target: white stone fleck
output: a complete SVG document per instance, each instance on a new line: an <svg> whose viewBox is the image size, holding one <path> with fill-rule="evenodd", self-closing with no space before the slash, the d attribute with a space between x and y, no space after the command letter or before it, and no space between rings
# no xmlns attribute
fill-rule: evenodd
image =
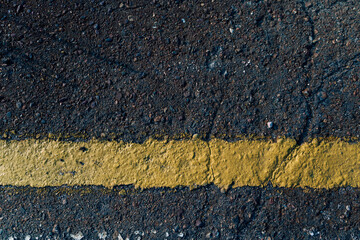
<svg viewBox="0 0 360 240"><path fill-rule="evenodd" d="M31 238L31 236L30 235L26 235L25 238L25 240L30 240Z"/></svg>
<svg viewBox="0 0 360 240"><path fill-rule="evenodd" d="M273 122L269 121L268 123L267 121L267 126L269 129L273 127Z"/></svg>
<svg viewBox="0 0 360 240"><path fill-rule="evenodd" d="M14 237L11 236L7 239L10 240L15 240Z"/></svg>
<svg viewBox="0 0 360 240"><path fill-rule="evenodd" d="M181 238L185 235L183 233L179 233L178 236L179 237Z"/></svg>
<svg viewBox="0 0 360 240"><path fill-rule="evenodd" d="M152 234L156 234L158 232L154 229L152 229L151 232Z"/></svg>
<svg viewBox="0 0 360 240"><path fill-rule="evenodd" d="M165 232L165 237L169 237L169 233L167 232Z"/></svg>
<svg viewBox="0 0 360 240"><path fill-rule="evenodd" d="M107 235L108 234L104 231L105 232L98 233L99 240L100 239L106 239Z"/></svg>
<svg viewBox="0 0 360 240"><path fill-rule="evenodd" d="M83 232L79 232L76 234L70 234L70 238L71 237L76 240L80 240L84 237L82 233Z"/></svg>
<svg viewBox="0 0 360 240"><path fill-rule="evenodd" d="M231 34L235 31L233 30L235 29L231 28L229 30Z"/></svg>
<svg viewBox="0 0 360 240"><path fill-rule="evenodd" d="M120 233L118 236L118 240L124 240L122 236L121 235Z"/></svg>
<svg viewBox="0 0 360 240"><path fill-rule="evenodd" d="M139 235L144 236L144 232L138 230L134 231L135 236L136 235Z"/></svg>

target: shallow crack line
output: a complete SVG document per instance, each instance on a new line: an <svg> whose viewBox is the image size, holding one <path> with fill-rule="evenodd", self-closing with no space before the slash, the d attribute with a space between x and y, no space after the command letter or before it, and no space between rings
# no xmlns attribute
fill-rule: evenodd
<svg viewBox="0 0 360 240"><path fill-rule="evenodd" d="M209 141L210 141L212 130L213 130L216 118L223 102L224 95L225 94L221 93L221 96L218 107L215 109L213 118L210 120L210 124L208 133L206 135L206 140Z"/></svg>
<svg viewBox="0 0 360 240"><path fill-rule="evenodd" d="M125 6L125 7L120 10L122 10L126 11L127 10L135 10L139 9L144 8L147 6L145 5L141 5L137 6Z"/></svg>
<svg viewBox="0 0 360 240"><path fill-rule="evenodd" d="M296 143L300 145L305 142L309 136L309 132L311 127L311 124L313 120L313 112L310 104L308 100L305 97L306 111L306 117L305 124L299 137Z"/></svg>
<svg viewBox="0 0 360 240"><path fill-rule="evenodd" d="M216 109L215 109L213 118L210 120L210 124L208 133L206 135L206 140L210 141L213 128L214 128L216 117L217 119L218 113L222 105L224 100L225 92L227 90L230 83L230 81L228 81L224 86L220 88L221 96L219 102L219 104ZM224 77L224 80L226 80L228 79Z"/></svg>
<svg viewBox="0 0 360 240"><path fill-rule="evenodd" d="M344 69L345 66L350 62L354 61L358 58L360 57L360 52L359 52L357 53L353 56L353 57L349 59L341 66L337 68L323 77L322 80L323 80L327 79L331 77L339 72L341 72L341 70L345 70L343 71L349 70L348 68Z"/></svg>
<svg viewBox="0 0 360 240"><path fill-rule="evenodd" d="M309 78L305 77L305 85L304 89L308 86L310 81L312 81L313 77L312 69L313 65L312 60L313 62L314 51L316 44L315 40L316 36L315 35L315 31L314 22L306 6L304 1L301 2L301 3L303 11L308 19L308 23L310 23L311 32L309 38L310 44L305 47L308 49L307 55L306 53L305 58L303 65L303 69L304 68L310 73L310 77ZM298 145L299 145L306 141L308 137L312 121L313 121L313 111L310 103L308 99L304 96L306 107L306 117L305 124L300 135L299 136L297 141Z"/></svg>
<svg viewBox="0 0 360 240"><path fill-rule="evenodd" d="M141 71L139 71L131 67L130 65L123 62L118 61L114 59L110 59L109 57L103 56L93 51L79 47L78 49L83 51L86 55L89 55L103 62L108 62L106 63L112 64L123 67L126 70L133 73L141 73ZM8 21L11 21L18 25L25 27L26 29L35 34L39 34L40 35L45 36L51 39L55 42L59 42L64 44L68 46L72 49L75 49L74 44L64 39L58 40L55 35L51 35L44 32L38 33L40 32L34 32L33 29L26 24L13 18L9 18Z"/></svg>
<svg viewBox="0 0 360 240"><path fill-rule="evenodd" d="M212 149L211 151L210 141L206 141L206 143L208 147L209 152L209 156L207 160L208 160L207 163L207 169L208 173L207 176L210 176L209 182L210 183L208 184L215 183L215 178L214 173L211 162L212 156Z"/></svg>
<svg viewBox="0 0 360 240"><path fill-rule="evenodd" d="M354 66L347 68L343 68L347 66L349 62L353 62L358 58L360 57L360 52L357 52L354 56L347 60L339 67L322 77L319 79L321 80L320 84L317 88L312 90L314 96L315 95L322 89L322 88L324 84L324 81L336 75L337 78L340 78L349 71L355 68L355 66Z"/></svg>

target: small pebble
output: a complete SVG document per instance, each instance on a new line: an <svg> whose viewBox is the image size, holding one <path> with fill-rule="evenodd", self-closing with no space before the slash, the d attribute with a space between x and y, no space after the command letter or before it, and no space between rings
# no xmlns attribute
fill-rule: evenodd
<svg viewBox="0 0 360 240"><path fill-rule="evenodd" d="M269 122L271 121L267 122L267 126L270 130L273 126L273 122Z"/></svg>
<svg viewBox="0 0 360 240"><path fill-rule="evenodd" d="M114 40L111 38L106 38L105 41L108 42L112 42Z"/></svg>
<svg viewBox="0 0 360 240"><path fill-rule="evenodd" d="M195 223L195 226L198 227L202 227L204 225L202 221L200 220L202 219L197 219Z"/></svg>
<svg viewBox="0 0 360 240"><path fill-rule="evenodd" d="M21 108L22 107L22 103L21 102L17 102L16 105L17 108Z"/></svg>
<svg viewBox="0 0 360 240"><path fill-rule="evenodd" d="M76 234L70 234L70 237L75 240L80 240L84 237L82 233L83 232L79 232Z"/></svg>
<svg viewBox="0 0 360 240"><path fill-rule="evenodd" d="M52 233L57 234L55 233L59 233L59 228L57 224L56 224L53 226Z"/></svg>
<svg viewBox="0 0 360 240"><path fill-rule="evenodd" d="M12 115L11 112L7 112L6 115L8 118L11 118Z"/></svg>
<svg viewBox="0 0 360 240"><path fill-rule="evenodd" d="M320 100L322 101L326 99L327 97L327 96L326 92L322 91L317 94Z"/></svg>

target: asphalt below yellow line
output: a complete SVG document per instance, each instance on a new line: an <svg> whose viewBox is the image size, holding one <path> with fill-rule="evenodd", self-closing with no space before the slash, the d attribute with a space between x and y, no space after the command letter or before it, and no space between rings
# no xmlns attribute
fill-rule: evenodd
<svg viewBox="0 0 360 240"><path fill-rule="evenodd" d="M18 141L0 141L0 185L9 185L22 186L29 185L35 187L70 185L102 185L110 188L117 185L131 184L141 188L187 186L191 188L213 183L221 188L247 186L262 186L271 182L274 186L294 187L330 188L340 186L360 187L360 144L345 142L337 139L320 141L317 139L299 146L293 139L279 139L275 142L262 140L243 140L231 142L216 139L205 141L198 139L177 141L173 140L158 140L150 139L141 144L110 141L93 140L86 142L72 142L46 139L42 140L29 139Z"/></svg>

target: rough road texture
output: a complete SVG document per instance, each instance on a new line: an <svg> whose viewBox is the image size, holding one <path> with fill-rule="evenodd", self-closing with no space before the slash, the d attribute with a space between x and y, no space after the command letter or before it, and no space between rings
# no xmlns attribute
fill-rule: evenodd
<svg viewBox="0 0 360 240"><path fill-rule="evenodd" d="M0 0L0 138L15 139L52 134L69 134L75 139L92 137L121 139L127 141L141 142L151 136L169 136L179 138L198 134L206 140L213 136L230 140L238 136L294 137L299 145L314 137L360 137L360 35L360 0L260 1L211 0L203 1L126 0L122 2L106 0L52 0L44 1ZM155 189L139 192L129 187L119 187L113 191L90 187L56 188L22 188L0 187L0 235L2 239L30 239L51 237L57 239L105 239L121 238L140 239L208 239L358 239L360 223L359 189L351 188L323 191L271 188L236 188L223 193L213 185L190 191L186 189Z"/></svg>
<svg viewBox="0 0 360 240"><path fill-rule="evenodd" d="M14 130L8 137L15 139L24 135L46 135L50 133L85 133L90 136L105 137L112 133L118 138L128 141L142 141L148 137L158 135L200 134L205 138L212 136L230 139L237 135L284 136L295 138L300 144L312 137L331 136L346 137L359 137L360 101L360 67L359 14L360 2L355 0L343 1L326 0L320 1L203 1L124 1L40 1L10 1L0 0L0 53L1 57L0 74L0 128L2 133ZM266 128L268 120L275 125L270 129Z"/></svg>
<svg viewBox="0 0 360 240"><path fill-rule="evenodd" d="M94 187L88 187L80 189L67 187L39 189L2 187L0 193L1 211L0 226L0 235L2 239L14 238L23 239L27 236L43 239L74 239L79 232L87 239L102 239L99 237L107 235L107 239L118 239L119 233L122 238L137 239L294 239L358 239L360 232L358 219L360 218L359 189L348 188L326 191L319 191L295 189L268 188L242 188L232 189L222 194L214 185L189 191L186 187L173 190L165 189L155 189L139 192L130 187L119 187L112 191Z"/></svg>

